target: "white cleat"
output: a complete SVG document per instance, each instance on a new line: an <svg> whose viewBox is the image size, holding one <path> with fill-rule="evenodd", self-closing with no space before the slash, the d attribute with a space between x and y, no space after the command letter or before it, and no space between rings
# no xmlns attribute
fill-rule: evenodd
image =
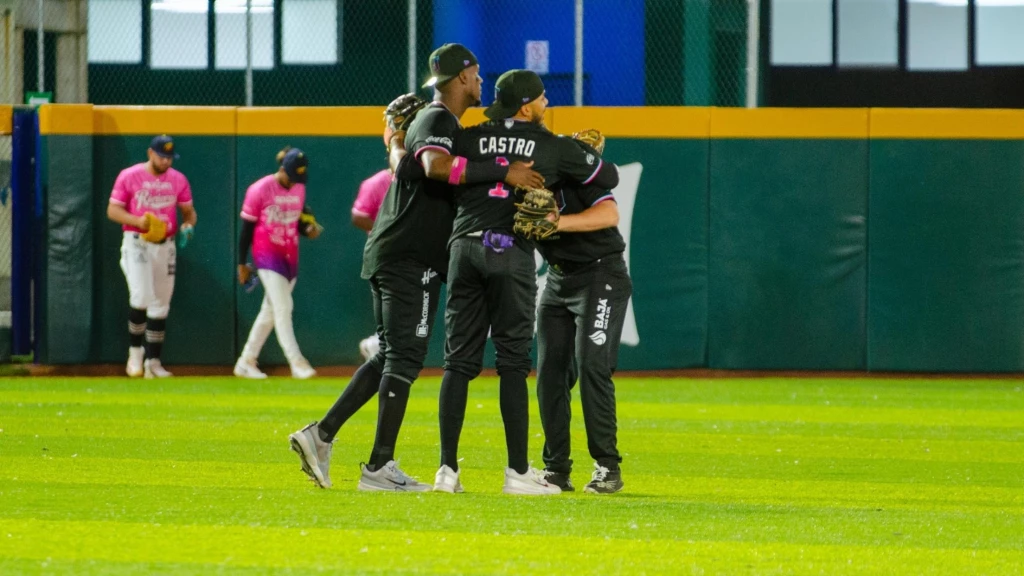
<svg viewBox="0 0 1024 576"><path fill-rule="evenodd" d="M142 377L144 374L144 347L130 347L128 360L126 366L126 373L128 377Z"/></svg>
<svg viewBox="0 0 1024 576"><path fill-rule="evenodd" d="M325 442L320 440L318 422L313 422L302 429L289 435L290 448L299 455L302 469L316 485L322 488L331 488L332 485L329 474L330 461L334 442Z"/></svg>
<svg viewBox="0 0 1024 576"><path fill-rule="evenodd" d="M365 464L361 466L362 472L357 488L361 491L389 491L426 492L431 490L431 485L420 482L409 476L399 468L396 461L392 460L376 471L370 471Z"/></svg>
<svg viewBox="0 0 1024 576"><path fill-rule="evenodd" d="M456 493L463 493L464 490L459 479L459 472L454 471L448 465L442 465L435 476L433 491L437 492Z"/></svg>
<svg viewBox="0 0 1024 576"><path fill-rule="evenodd" d="M374 335L362 340L359 345L359 349L364 361L367 361L378 353L380 346L379 336Z"/></svg>
<svg viewBox="0 0 1024 576"><path fill-rule="evenodd" d="M144 360L144 375L146 379L161 378L168 378L173 376L173 374L164 368L161 363L160 359L156 358L152 358Z"/></svg>
<svg viewBox="0 0 1024 576"><path fill-rule="evenodd" d="M316 372L305 358L302 358L291 365L291 370L292 378L303 380L311 378L316 375Z"/></svg>
<svg viewBox="0 0 1024 576"><path fill-rule="evenodd" d="M235 376L250 379L266 379L267 375L261 371L259 369L255 360L240 357L236 363L233 372Z"/></svg>
<svg viewBox="0 0 1024 576"><path fill-rule="evenodd" d="M505 468L505 480L503 488L503 493L507 494L522 495L556 495L561 494L561 490L558 486L548 483L542 472L532 467L530 467L524 474L520 474L511 468Z"/></svg>

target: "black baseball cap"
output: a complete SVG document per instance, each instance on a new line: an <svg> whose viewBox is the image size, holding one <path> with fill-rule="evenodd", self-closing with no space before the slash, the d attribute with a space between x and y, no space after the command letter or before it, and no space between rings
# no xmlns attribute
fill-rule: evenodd
<svg viewBox="0 0 1024 576"><path fill-rule="evenodd" d="M158 155L164 158L178 159L179 155L175 152L175 148L173 140L170 136L163 134L153 138L150 145L150 149L152 150Z"/></svg>
<svg viewBox="0 0 1024 576"><path fill-rule="evenodd" d="M534 71L520 69L505 72L498 79L495 85L495 100L484 112L488 119L496 120L508 118L514 116L523 105L527 104L540 97L545 91L543 81Z"/></svg>
<svg viewBox="0 0 1024 576"><path fill-rule="evenodd" d="M285 155L281 163L289 180L295 183L306 183L307 177L308 158L301 149L295 148L291 148Z"/></svg>
<svg viewBox="0 0 1024 576"><path fill-rule="evenodd" d="M470 50L461 44L449 43L441 46L431 53L428 63L432 76L422 87L424 88L440 86L458 75L465 69L478 64L478 60Z"/></svg>

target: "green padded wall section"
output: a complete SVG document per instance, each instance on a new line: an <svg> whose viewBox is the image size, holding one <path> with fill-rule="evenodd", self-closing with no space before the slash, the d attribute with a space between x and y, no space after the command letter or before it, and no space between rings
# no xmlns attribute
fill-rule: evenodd
<svg viewBox="0 0 1024 576"><path fill-rule="evenodd" d="M736 139L713 139L711 145L710 198L710 245L709 364L711 368L739 369L861 369L865 368L867 156L868 148L866 140Z"/></svg>
<svg viewBox="0 0 1024 576"><path fill-rule="evenodd" d="M1024 142L1017 140L874 140L871 144L871 194L870 198L868 368L872 370L959 371L1024 371L1024 174Z"/></svg>
<svg viewBox="0 0 1024 576"><path fill-rule="evenodd" d="M44 211L40 230L45 230L42 269L42 326L37 326L39 362L51 364L69 364L84 363L90 360L90 344L93 340L92 321L92 300L88 290L82 288L93 284L93 225L90 184L93 170L92 138L87 135L46 135L41 137L38 175L43 186Z"/></svg>

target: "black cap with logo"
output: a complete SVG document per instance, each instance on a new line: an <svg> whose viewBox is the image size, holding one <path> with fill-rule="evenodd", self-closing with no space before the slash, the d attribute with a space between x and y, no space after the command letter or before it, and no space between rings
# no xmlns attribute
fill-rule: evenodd
<svg viewBox="0 0 1024 576"><path fill-rule="evenodd" d="M440 86L458 75L465 69L477 64L477 59L471 51L462 44L450 43L443 45L431 53L428 62L432 76L423 86L423 88Z"/></svg>
<svg viewBox="0 0 1024 576"><path fill-rule="evenodd" d="M508 118L514 116L522 106L539 98L545 91L543 81L535 72L528 70L511 70L502 74L498 79L495 86L495 100L484 112L488 119L496 120Z"/></svg>
<svg viewBox="0 0 1024 576"><path fill-rule="evenodd" d="M165 134L153 138L150 145L150 149L163 158L178 159L179 155L175 151L173 139L169 136Z"/></svg>
<svg viewBox="0 0 1024 576"><path fill-rule="evenodd" d="M307 180L307 176L308 158L301 149L295 148L290 148L282 160L281 164L288 178L291 182L304 184Z"/></svg>

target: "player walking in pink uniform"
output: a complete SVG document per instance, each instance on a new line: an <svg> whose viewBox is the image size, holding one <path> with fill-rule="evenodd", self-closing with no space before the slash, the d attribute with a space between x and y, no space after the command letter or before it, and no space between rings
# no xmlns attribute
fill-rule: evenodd
<svg viewBox="0 0 1024 576"><path fill-rule="evenodd" d="M173 376L161 365L161 355L170 303L174 289L176 261L175 232L180 233L182 247L192 236L197 217L188 180L182 173L172 168L173 161L178 158L172 138L166 135L154 137L147 152L148 160L121 171L114 184L107 210L107 218L122 225L123 231L120 264L127 282L129 294L129 325L130 346L126 372L129 377L163 378ZM151 227L146 218L148 212L166 224L166 237L158 242L150 242L142 237ZM177 211L180 207L182 214L182 226L178 228Z"/></svg>
<svg viewBox="0 0 1024 576"><path fill-rule="evenodd" d="M371 230L387 191L393 179L393 174L389 170L384 169L363 181L360 186L357 196L351 211L351 218L353 225L367 232ZM378 334L374 334L360 341L359 348L363 358L366 362L379 351L380 342Z"/></svg>
<svg viewBox="0 0 1024 576"><path fill-rule="evenodd" d="M241 212L243 224L239 246L238 275L239 282L244 285L249 281L254 267L265 292L261 309L252 327L246 344L234 368L235 376L257 379L267 378L257 366L257 358L271 330L275 331L279 343L288 361L293 378L306 379L317 374L301 352L295 337L292 319L293 303L292 294L297 278L300 233L312 239L319 236L321 228L314 223L310 225L300 224L305 205L308 158L300 149L287 147L278 154L279 170L258 180L247 189ZM252 250L253 266L246 263L250 245Z"/></svg>

